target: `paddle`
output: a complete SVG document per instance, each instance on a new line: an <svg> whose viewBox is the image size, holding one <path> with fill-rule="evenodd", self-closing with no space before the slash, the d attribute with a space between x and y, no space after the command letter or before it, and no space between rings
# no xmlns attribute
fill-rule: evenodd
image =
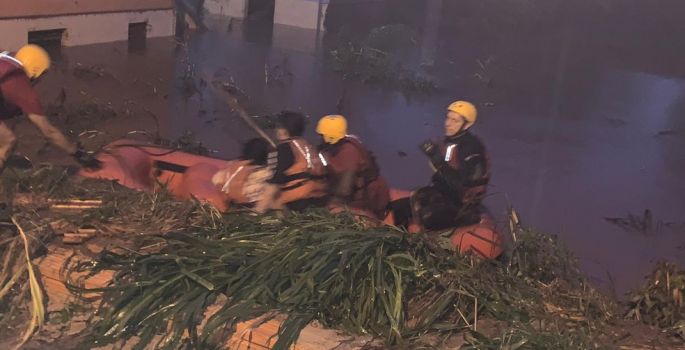
<svg viewBox="0 0 685 350"><path fill-rule="evenodd" d="M206 79L204 80L210 83L208 84L217 97L218 97L228 104L231 109L235 110L243 121L256 132L273 147L276 148L276 144L263 129L259 127L249 115L233 94L224 88L227 84L218 80Z"/></svg>

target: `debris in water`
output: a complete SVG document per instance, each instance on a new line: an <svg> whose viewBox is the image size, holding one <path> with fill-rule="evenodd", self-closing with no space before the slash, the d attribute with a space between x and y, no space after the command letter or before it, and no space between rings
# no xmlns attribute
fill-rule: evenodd
<svg viewBox="0 0 685 350"><path fill-rule="evenodd" d="M628 232L634 232L649 236L659 233L664 228L675 228L679 225L671 222L654 221L651 210L646 209L642 216L630 214L624 218L615 218L605 217L604 219Z"/></svg>
<svg viewBox="0 0 685 350"><path fill-rule="evenodd" d="M685 341L685 270L679 269L675 264L668 262L660 262L646 279L644 286L639 290L632 293L626 318L638 320L650 325L657 326Z"/></svg>
<svg viewBox="0 0 685 350"><path fill-rule="evenodd" d="M341 95L336 104L336 110L338 114L344 114L344 106L345 108L347 90L345 89L344 89Z"/></svg>
<svg viewBox="0 0 685 350"><path fill-rule="evenodd" d="M187 62L185 71L183 76L179 77L180 83L179 90L186 101L196 94L200 93L200 87L199 89L196 80L195 65Z"/></svg>
<svg viewBox="0 0 685 350"><path fill-rule="evenodd" d="M473 73L473 76L478 79L481 83L485 84L488 88L492 88L494 84L493 81L493 76L494 72L493 63L495 60L495 55L489 55L488 57L482 60L477 58L476 62L479 68L477 72Z"/></svg>
<svg viewBox="0 0 685 350"><path fill-rule="evenodd" d="M625 120L618 118L605 118L609 125L613 127L622 127L628 124Z"/></svg>
<svg viewBox="0 0 685 350"><path fill-rule="evenodd" d="M58 95L55 99L53 103L55 106L59 107L63 107L67 99L66 91L64 87L62 87Z"/></svg>
<svg viewBox="0 0 685 350"><path fill-rule="evenodd" d="M115 77L111 73L107 72L103 66L99 65L84 66L80 63L77 63L76 67L73 70L73 75L78 78L91 82L97 79L105 77Z"/></svg>
<svg viewBox="0 0 685 350"><path fill-rule="evenodd" d="M403 25L389 25L372 29L367 37L360 42L349 41L341 44L329 53L332 60L333 69L342 74L345 79L352 78L357 79L365 83L376 84L381 84L410 91L433 92L439 89L437 84L432 78L421 75L417 72L406 67L404 62L408 51L415 48L411 40L413 33L409 28Z"/></svg>
<svg viewBox="0 0 685 350"><path fill-rule="evenodd" d="M289 65L288 56L284 56L280 64L275 65L271 69L268 63L265 63L264 67L265 85L276 85L282 87L292 82L294 75L290 70Z"/></svg>
<svg viewBox="0 0 685 350"><path fill-rule="evenodd" d="M149 82L145 80L136 78L133 80L133 84L141 83L149 87L154 95L156 95L158 94L158 90L156 86Z"/></svg>
<svg viewBox="0 0 685 350"><path fill-rule="evenodd" d="M190 153L206 156L218 151L207 148L202 142L197 140L194 134L190 130L186 130L183 135L178 138L174 140L171 140L158 137L155 141L156 144L168 147Z"/></svg>
<svg viewBox="0 0 685 350"><path fill-rule="evenodd" d="M659 131L655 136L659 137L662 136L674 136L681 135L683 132L679 130L662 130L664 131Z"/></svg>
<svg viewBox="0 0 685 350"><path fill-rule="evenodd" d="M398 151L397 153L399 157L403 157L401 158L407 157L407 153L403 151Z"/></svg>

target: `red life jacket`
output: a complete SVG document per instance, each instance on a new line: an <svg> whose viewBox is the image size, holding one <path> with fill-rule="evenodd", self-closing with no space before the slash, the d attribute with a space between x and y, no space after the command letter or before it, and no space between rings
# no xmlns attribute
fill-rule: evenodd
<svg viewBox="0 0 685 350"><path fill-rule="evenodd" d="M23 73L23 67L21 63L17 60L8 54L3 52L4 53L0 53L0 84L2 84L6 78L11 75L16 74ZM20 110L9 106L5 106L4 98L0 89L0 114L10 114L8 115L0 115L0 118L4 118L11 117L22 113Z"/></svg>
<svg viewBox="0 0 685 350"><path fill-rule="evenodd" d="M378 178L380 174L380 171L375 160L367 149L363 146L361 142L356 136L348 135L340 142L346 142L356 149L359 156L357 160L360 165L359 169L356 170L355 189L358 190L363 189ZM330 152L324 150L318 154L325 166L336 156Z"/></svg>
<svg viewBox="0 0 685 350"><path fill-rule="evenodd" d="M372 154L364 147L359 139L353 136L346 136L343 140L344 143L336 147L351 147L356 149L355 158L342 160L335 157L340 153L335 153L325 149L318 154L325 165L338 163L344 161L354 162L358 167L355 171L354 187L348 205L353 208L369 211L379 218L384 218L387 206L390 200L389 190L385 181L380 175L380 170ZM333 173L334 166L327 167L328 171L333 178L333 183L337 182L337 177L341 175Z"/></svg>
<svg viewBox="0 0 685 350"><path fill-rule="evenodd" d="M15 73L19 71L23 72L23 66L20 61L6 53L2 52L4 53L0 53L0 83L8 76Z"/></svg>

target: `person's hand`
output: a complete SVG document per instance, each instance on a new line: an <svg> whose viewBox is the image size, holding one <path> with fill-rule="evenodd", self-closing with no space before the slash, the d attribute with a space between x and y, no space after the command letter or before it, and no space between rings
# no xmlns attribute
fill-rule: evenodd
<svg viewBox="0 0 685 350"><path fill-rule="evenodd" d="M92 154L87 152L79 145L77 151L72 155L79 164L84 168L93 170L97 170L102 168L102 162L94 157Z"/></svg>
<svg viewBox="0 0 685 350"><path fill-rule="evenodd" d="M421 151L428 156L431 157L438 152L438 148L436 144L431 140L425 140L420 146Z"/></svg>
<svg viewBox="0 0 685 350"><path fill-rule="evenodd" d="M440 163L442 161L441 157L439 153L439 148L437 144L430 140L428 140L423 142L420 146L421 151L430 159L432 163L436 165Z"/></svg>

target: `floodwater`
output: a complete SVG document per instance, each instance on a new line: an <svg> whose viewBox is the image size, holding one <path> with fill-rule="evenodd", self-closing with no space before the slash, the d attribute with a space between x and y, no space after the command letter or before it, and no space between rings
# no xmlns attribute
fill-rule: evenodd
<svg viewBox="0 0 685 350"><path fill-rule="evenodd" d="M197 78L217 75L236 84L248 97L246 106L251 113L262 115L286 109L302 111L311 116L309 139L317 141L312 129L317 117L338 112L339 105L349 120L350 132L358 135L375 154L387 179L394 187L412 189L427 183L431 172L417 145L427 138L440 138L445 107L455 99L470 99L480 106L479 120L473 131L483 138L491 155L494 175L487 204L499 221L506 219L505 209L514 206L526 224L542 232L557 234L580 259L583 268L598 286L621 293L637 286L656 261L664 258L685 266L685 228L662 227L654 232L629 232L606 221L604 217L623 217L650 209L656 221L685 224L685 72L683 52L647 52L643 55L613 51L602 39L588 40L587 33L566 29L537 36L483 43L454 34L418 49L435 61L424 73L435 78L442 89L435 93L408 93L395 89L345 80L322 61L323 46L313 31L281 26L266 27L214 19L208 32L193 34L181 48L170 39L150 40L144 53L127 53L125 44L120 43L65 49L62 68L40 88L45 98L52 99L63 84L71 101L101 101L118 111L118 117L93 122L93 126L119 137L132 130L155 130L152 114L159 116L161 134L173 139L190 130L220 157L236 157L240 143L255 135ZM73 69L78 63L85 68L100 64L107 73L89 80L74 76Z"/></svg>

